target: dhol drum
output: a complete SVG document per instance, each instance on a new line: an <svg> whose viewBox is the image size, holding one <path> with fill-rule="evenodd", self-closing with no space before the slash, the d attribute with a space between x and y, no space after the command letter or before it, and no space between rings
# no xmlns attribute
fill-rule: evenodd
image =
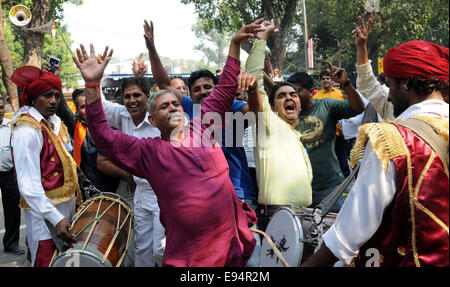
<svg viewBox="0 0 450 287"><path fill-rule="evenodd" d="M60 254L55 254L50 266L53 267L120 267L128 250L133 232L134 224L134 215L131 209L119 195L112 193L102 193L86 200L78 209L72 220L72 231L76 236L77 243L73 244L73 247Z"/></svg>
<svg viewBox="0 0 450 287"><path fill-rule="evenodd" d="M294 207L283 207L276 211L272 217L265 231L270 238L281 253L290 267L298 266L311 256L319 248L322 243L322 236L325 231L329 229L336 219L337 213L328 213L318 225L315 225L313 218L314 216L312 208ZM260 261L262 267L283 267L283 264L270 246L266 239L264 239L261 246Z"/></svg>

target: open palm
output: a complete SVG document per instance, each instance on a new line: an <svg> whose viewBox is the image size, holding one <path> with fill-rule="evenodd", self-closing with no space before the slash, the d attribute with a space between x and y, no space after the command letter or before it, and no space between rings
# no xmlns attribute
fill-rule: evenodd
<svg viewBox="0 0 450 287"><path fill-rule="evenodd" d="M86 51L84 45L80 44L80 49L76 49L77 57L73 56L73 60L80 71L83 78L86 83L99 83L103 76L104 71L108 63L111 58L113 53L112 48L108 55L108 47L105 48L104 56L103 61L99 61L95 53L95 50L93 44L90 44L90 56Z"/></svg>

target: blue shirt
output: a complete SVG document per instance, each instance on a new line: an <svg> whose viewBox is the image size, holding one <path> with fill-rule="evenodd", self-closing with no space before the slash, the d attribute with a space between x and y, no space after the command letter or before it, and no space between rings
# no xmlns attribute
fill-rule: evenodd
<svg viewBox="0 0 450 287"><path fill-rule="evenodd" d="M225 144L226 140L225 134L225 130L222 131L222 149L229 166L229 173L230 179L236 191L238 197L242 199L252 199L256 200L257 198L256 192L253 186L253 183L249 173L248 164L244 149L242 146L242 141L244 130L237 133L236 128L233 128L233 140L232 145L227 147ZM183 96L182 106L189 119L192 119L194 115L194 102L188 97L184 95ZM238 100L234 100L231 108L231 112L242 112L243 108L248 103ZM230 126L231 122L227 127Z"/></svg>

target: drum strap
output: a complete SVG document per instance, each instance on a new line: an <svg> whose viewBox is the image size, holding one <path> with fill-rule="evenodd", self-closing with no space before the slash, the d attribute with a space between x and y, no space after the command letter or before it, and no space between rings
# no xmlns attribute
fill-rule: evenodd
<svg viewBox="0 0 450 287"><path fill-rule="evenodd" d="M321 210L320 214L322 219L327 215L329 211L337 201L342 194L348 187L357 175L360 167L360 162L358 162L353 169L348 177L331 193L318 204L315 208L315 209L319 209Z"/></svg>
<svg viewBox="0 0 450 287"><path fill-rule="evenodd" d="M77 166L77 172L80 189L84 190L83 191L82 195L83 199L83 201L85 201L94 195L98 193L100 194L102 192L96 188L84 174L81 169Z"/></svg>

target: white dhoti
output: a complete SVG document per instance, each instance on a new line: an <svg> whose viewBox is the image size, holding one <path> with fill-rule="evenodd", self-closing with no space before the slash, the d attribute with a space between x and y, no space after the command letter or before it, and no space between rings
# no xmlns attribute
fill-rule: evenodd
<svg viewBox="0 0 450 287"><path fill-rule="evenodd" d="M134 201L135 229L134 231L135 239L135 267L147 267L162 266L162 263L165 246L165 232L164 228L161 224L159 217L159 208L156 202L156 197L153 191L143 191L138 187L135 194Z"/></svg>

